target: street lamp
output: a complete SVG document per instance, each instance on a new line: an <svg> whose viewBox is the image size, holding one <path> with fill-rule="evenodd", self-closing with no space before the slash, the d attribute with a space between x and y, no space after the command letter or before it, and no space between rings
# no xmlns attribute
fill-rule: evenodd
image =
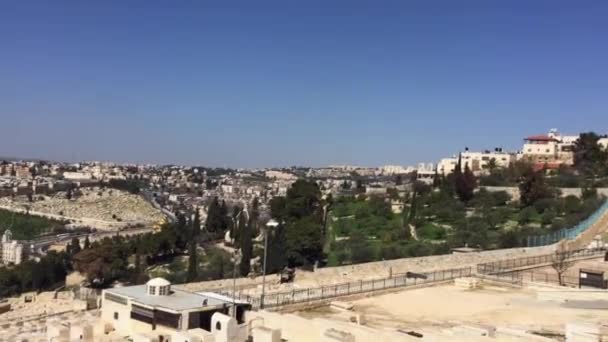
<svg viewBox="0 0 608 342"><path fill-rule="evenodd" d="M263 270L262 291L260 303L260 308L262 309L264 308L265 288L265 277L266 273L267 255L268 233L269 230L276 228L279 224L276 220L272 219L268 221L266 225L267 229L264 230L264 251Z"/></svg>

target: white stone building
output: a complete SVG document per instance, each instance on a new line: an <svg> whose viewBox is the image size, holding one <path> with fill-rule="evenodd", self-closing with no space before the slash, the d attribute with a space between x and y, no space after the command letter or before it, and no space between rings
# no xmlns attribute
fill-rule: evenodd
<svg viewBox="0 0 608 342"><path fill-rule="evenodd" d="M63 172L63 175L64 179L73 180L88 180L93 179L93 175L89 172Z"/></svg>
<svg viewBox="0 0 608 342"><path fill-rule="evenodd" d="M562 135L555 129L551 129L547 135L539 135L527 137L523 146L520 156L521 159L530 161L538 168L557 168L561 165L573 165L573 149L574 145L580 136L568 136Z"/></svg>
<svg viewBox="0 0 608 342"><path fill-rule="evenodd" d="M420 162L416 171L416 178L417 180L428 184L432 184L436 174L436 171L432 163L427 164L421 163Z"/></svg>
<svg viewBox="0 0 608 342"><path fill-rule="evenodd" d="M477 174L485 172L490 168L492 162L496 168L506 168L518 159L516 153L504 152L501 148L497 148L492 151L487 150L480 152L465 151L460 154L463 171L467 164L472 171ZM458 157L452 157L450 158L442 158L438 164L438 173L445 175L453 173L458 163Z"/></svg>
<svg viewBox="0 0 608 342"><path fill-rule="evenodd" d="M112 334L123 336L130 336L139 341L190 341L245 342L248 336L247 326L244 322L244 314L251 306L247 303L239 301L233 302L231 298L212 293L193 293L173 288L167 280L160 278L154 278L144 285L115 288L104 290L102 294L102 312L101 317L102 323L108 327Z"/></svg>
<svg viewBox="0 0 608 342"><path fill-rule="evenodd" d="M26 250L25 245L17 241L12 239L12 232L8 228L4 233L2 237L1 244L1 249L2 263L5 265L13 264L17 265L21 263L24 259Z"/></svg>

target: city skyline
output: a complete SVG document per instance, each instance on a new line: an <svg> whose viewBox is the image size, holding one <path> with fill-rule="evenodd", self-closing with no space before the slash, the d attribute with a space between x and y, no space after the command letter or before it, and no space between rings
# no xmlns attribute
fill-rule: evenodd
<svg viewBox="0 0 608 342"><path fill-rule="evenodd" d="M440 4L387 2L351 1L334 3L312 2L303 3L267 2L258 4L234 3L234 7L190 2L173 5L111 2L83 5L69 2L0 4L0 43L4 54L0 66L0 114L3 120L0 138L0 155L68 161L99 160L140 163L203 165L222 167L324 166L334 164L348 164L365 166L414 165L450 156L467 146L475 150L494 149L518 150L527 135L540 134L554 127L569 135L592 130L604 135L607 130L608 49L602 43L608 31L608 5L592 1L574 4L561 1L491 3L473 0L457 5L445 1Z"/></svg>

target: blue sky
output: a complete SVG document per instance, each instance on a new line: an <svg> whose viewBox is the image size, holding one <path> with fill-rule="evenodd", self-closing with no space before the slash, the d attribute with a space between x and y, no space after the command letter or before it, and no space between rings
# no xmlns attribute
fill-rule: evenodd
<svg viewBox="0 0 608 342"><path fill-rule="evenodd" d="M605 134L608 130L608 1L487 1L387 1L158 1L16 1L0 1L0 155L68 160L105 160L243 167L344 164L368 165L413 164L452 155L465 146L478 150L492 147L519 148L525 135L542 133L554 127L569 133L592 130Z"/></svg>

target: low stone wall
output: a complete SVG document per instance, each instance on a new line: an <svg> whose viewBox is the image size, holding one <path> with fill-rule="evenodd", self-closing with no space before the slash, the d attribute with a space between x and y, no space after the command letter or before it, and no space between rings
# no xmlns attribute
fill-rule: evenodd
<svg viewBox="0 0 608 342"><path fill-rule="evenodd" d="M553 246L544 246L542 247L505 249L470 253L461 253L432 256L408 258L366 263L347 266L320 268L313 272L297 270L294 283L279 284L279 277L275 274L266 276L266 289L267 293L287 291L297 289L307 288L365 280L386 278L399 273L412 272L429 272L454 268L473 267L480 263L500 260L545 254L555 251ZM222 280L192 283L177 285L178 287L191 291L199 291L223 289L231 289L233 283L231 278ZM252 278L237 278L237 291L245 289L254 289L261 290L262 276Z"/></svg>
<svg viewBox="0 0 608 342"><path fill-rule="evenodd" d="M511 196L512 200L519 200L520 196L520 191L518 187L489 186L484 186L480 187L492 192L505 191ZM582 197L582 188L558 188L561 192L561 196L564 197L571 196ZM608 197L608 188L596 188L598 195Z"/></svg>

